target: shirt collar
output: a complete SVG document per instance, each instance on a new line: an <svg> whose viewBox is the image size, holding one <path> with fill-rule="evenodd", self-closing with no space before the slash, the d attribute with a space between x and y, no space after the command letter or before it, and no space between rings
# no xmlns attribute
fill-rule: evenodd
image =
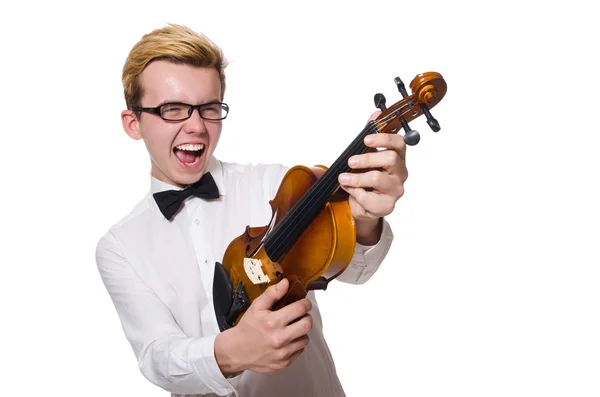
<svg viewBox="0 0 600 397"><path fill-rule="evenodd" d="M211 156L207 170L207 172L210 172L219 190L219 194L222 196L226 194L225 185L223 179L223 170L221 162L213 156ZM181 188L159 180L151 175L151 192L152 194L163 191L170 190L183 190Z"/></svg>

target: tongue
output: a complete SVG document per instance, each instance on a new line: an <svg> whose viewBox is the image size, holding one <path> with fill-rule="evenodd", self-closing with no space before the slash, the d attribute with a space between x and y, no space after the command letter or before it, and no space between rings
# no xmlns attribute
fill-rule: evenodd
<svg viewBox="0 0 600 397"><path fill-rule="evenodd" d="M196 158L195 152L188 151L184 150L179 150L175 149L175 154L181 162L186 163L192 163Z"/></svg>

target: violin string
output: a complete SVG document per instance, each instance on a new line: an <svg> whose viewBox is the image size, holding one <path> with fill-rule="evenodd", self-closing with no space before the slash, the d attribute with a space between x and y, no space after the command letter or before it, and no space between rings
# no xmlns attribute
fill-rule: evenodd
<svg viewBox="0 0 600 397"><path fill-rule="evenodd" d="M355 140L324 174L315 183L311 189L310 193L305 194L292 208L288 214L279 223L271 232L267 243L274 251L280 251L285 248L294 234L294 227L296 232L302 227L306 217L312 214L319 202L325 202L329 195L322 197L329 190L335 190L336 186L333 186L333 182L347 165L347 160L350 155L357 154L365 151L366 147L363 142L364 136L378 131L375 122L371 123L359 134L363 139L354 138ZM320 210L322 206L317 209Z"/></svg>
<svg viewBox="0 0 600 397"><path fill-rule="evenodd" d="M305 199L298 202L294 212L289 215L291 215L286 222L281 225L282 227L275 239L273 245L277 251L284 251L290 244L301 232L301 228L308 225L308 218L313 218L322 208L330 194L335 188L333 182L337 180L337 176L344 167L344 162L339 162L318 180L319 184L315 187L311 193L304 196ZM358 145L353 145L351 153L357 153L361 143L359 140ZM278 252L276 256L277 258L284 252ZM368 133L373 132L370 128Z"/></svg>
<svg viewBox="0 0 600 397"><path fill-rule="evenodd" d="M397 117L403 116L405 113L405 107L407 111L411 102L409 102L401 106L400 106L398 110L392 112L383 118L378 120L375 120L375 124L378 129L382 126L386 124L393 119Z"/></svg>
<svg viewBox="0 0 600 397"><path fill-rule="evenodd" d="M292 208L288 214L289 216L285 216L266 238L268 242L264 242L275 252L283 251L295 233L293 228L296 228L296 233L303 224L307 216L311 215L314 210L315 205L325 201L323 195L328 190L335 190L336 186L332 186L332 179L337 180L338 176L347 165L347 159L352 155L365 152L367 148L363 142L365 136L369 135L375 131L379 134L379 127L383 126L396 117L399 112L404 115L403 106L396 111L389 114L382 119L376 120L371 123L359 134L363 139L356 139L334 163L318 181L314 183L317 185L309 194L305 194ZM279 256L284 253L282 252L274 256ZM320 211L322 206L317 210Z"/></svg>

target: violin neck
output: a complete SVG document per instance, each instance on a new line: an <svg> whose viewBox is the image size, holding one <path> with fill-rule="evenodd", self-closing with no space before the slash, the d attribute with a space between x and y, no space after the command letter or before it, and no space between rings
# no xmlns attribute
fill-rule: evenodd
<svg viewBox="0 0 600 397"><path fill-rule="evenodd" d="M379 133L373 121L370 121L352 142L327 170L298 201L265 238L264 245L267 254L272 261L279 262L285 254L292 246L323 208L332 195L339 187L338 177L342 173L350 171L348 164L349 158L355 155L365 153L368 149L364 143L364 138L369 134Z"/></svg>

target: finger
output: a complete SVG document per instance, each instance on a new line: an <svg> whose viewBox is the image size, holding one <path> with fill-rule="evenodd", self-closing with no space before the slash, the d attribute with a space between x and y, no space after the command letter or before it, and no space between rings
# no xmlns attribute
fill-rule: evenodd
<svg viewBox="0 0 600 397"><path fill-rule="evenodd" d="M350 157L347 164L353 169L373 169L382 168L388 171L390 171L397 168L399 164L403 167L405 163L404 159L400 158L399 153L393 150L384 150L380 151L375 151L357 155Z"/></svg>
<svg viewBox="0 0 600 397"><path fill-rule="evenodd" d="M307 334L302 336L291 341L286 348L286 357L293 360L293 357L296 357L307 347L310 340Z"/></svg>
<svg viewBox="0 0 600 397"><path fill-rule="evenodd" d="M287 361L287 366L288 366L292 363L304 352L305 348L306 347L295 350L288 358Z"/></svg>
<svg viewBox="0 0 600 397"><path fill-rule="evenodd" d="M364 143L367 147L376 148L384 148L393 150L397 152L403 159L405 156L406 148L406 144L402 136L398 134L386 133L381 133L379 134L373 134L367 135L364 139Z"/></svg>
<svg viewBox="0 0 600 397"><path fill-rule="evenodd" d="M276 320L275 321L282 326L285 326L307 314L311 310L312 306L311 302L308 299L304 298L288 305L280 309L272 314Z"/></svg>
<svg viewBox="0 0 600 397"><path fill-rule="evenodd" d="M381 111L375 111L375 112L371 114L371 115L367 121L367 123L370 121L375 120L381 113Z"/></svg>
<svg viewBox="0 0 600 397"><path fill-rule="evenodd" d="M301 341L293 346L288 346L288 350L284 351L279 357L275 357L274 361L268 362L262 365L253 368L254 371L258 373L271 373L274 371L278 371L287 367L293 363L304 351L306 347L297 347L302 345Z"/></svg>
<svg viewBox="0 0 600 397"><path fill-rule="evenodd" d="M289 286L289 281L284 278L276 284L270 286L260 295L253 301L252 305L255 309L264 310L271 310L274 304L282 298L287 293Z"/></svg>
<svg viewBox="0 0 600 397"><path fill-rule="evenodd" d="M386 193L393 192L401 183L398 177L378 170L373 170L371 171L356 173L344 173L339 176L339 182L342 187L347 187L369 189L373 189L382 193Z"/></svg>
<svg viewBox="0 0 600 397"><path fill-rule="evenodd" d="M299 347L297 346L302 346L302 341L299 341L298 344L294 344L293 349L294 350L290 349L290 353L284 355L284 356L281 362L279 362L278 367L275 369L282 369L288 367L304 352L305 348L306 347Z"/></svg>
<svg viewBox="0 0 600 397"><path fill-rule="evenodd" d="M311 314L307 314L297 321L289 325L284 329L283 338L286 341L292 341L305 335L312 329L313 323Z"/></svg>
<svg viewBox="0 0 600 397"><path fill-rule="evenodd" d="M388 194L383 194L375 192L369 192L362 188L358 188L344 187L344 190L347 191L366 212L376 217L383 217L393 212L397 200L395 197ZM399 197L403 194L403 190Z"/></svg>

